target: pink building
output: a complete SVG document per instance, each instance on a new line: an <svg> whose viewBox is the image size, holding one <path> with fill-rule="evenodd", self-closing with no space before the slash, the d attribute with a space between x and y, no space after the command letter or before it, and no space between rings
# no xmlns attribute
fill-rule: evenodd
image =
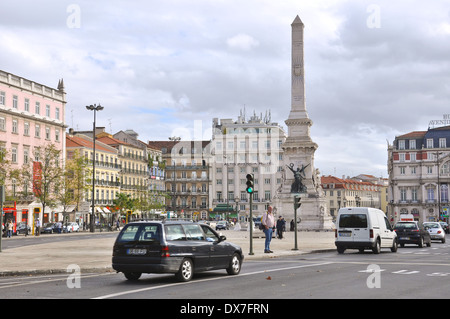
<svg viewBox="0 0 450 319"><path fill-rule="evenodd" d="M41 84L32 81L0 70L0 149L4 148L8 153L8 158L12 164L12 168L20 168L25 163L34 162L33 150L37 147L52 143L65 154L65 114L66 96L62 80L59 81L57 89ZM21 213L23 209L27 209L31 212L36 203L29 199L25 199L17 203L17 222L22 220ZM6 180L6 194L12 194L16 184L14 180Z"/></svg>

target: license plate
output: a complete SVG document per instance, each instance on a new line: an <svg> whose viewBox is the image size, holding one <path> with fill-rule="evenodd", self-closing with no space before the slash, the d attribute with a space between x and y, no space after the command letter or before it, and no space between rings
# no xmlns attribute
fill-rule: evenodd
<svg viewBox="0 0 450 319"><path fill-rule="evenodd" d="M400 240L410 240L410 238L408 237L400 237Z"/></svg>
<svg viewBox="0 0 450 319"><path fill-rule="evenodd" d="M147 251L146 249L128 249L127 252L127 254L132 255L144 255L148 252Z"/></svg>
<svg viewBox="0 0 450 319"><path fill-rule="evenodd" d="M339 235L341 237L351 237L351 233L349 232L340 232Z"/></svg>

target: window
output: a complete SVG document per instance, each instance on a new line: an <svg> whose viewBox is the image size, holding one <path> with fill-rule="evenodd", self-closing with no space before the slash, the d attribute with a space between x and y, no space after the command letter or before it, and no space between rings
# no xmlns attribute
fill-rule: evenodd
<svg viewBox="0 0 450 319"><path fill-rule="evenodd" d="M25 98L24 105L24 110L27 112L29 112L29 99Z"/></svg>
<svg viewBox="0 0 450 319"><path fill-rule="evenodd" d="M427 190L427 199L430 201L434 201L435 196L434 195L434 187L428 187Z"/></svg>
<svg viewBox="0 0 450 319"><path fill-rule="evenodd" d="M12 163L17 163L17 155L18 149L17 151L17 146L13 146L12 149L12 153L11 151L12 155Z"/></svg>
<svg viewBox="0 0 450 319"><path fill-rule="evenodd" d="M29 160L29 149L26 149L25 147L24 152L24 164L28 164Z"/></svg>
<svg viewBox="0 0 450 319"><path fill-rule="evenodd" d="M439 148L446 148L446 138L439 138Z"/></svg>
<svg viewBox="0 0 450 319"><path fill-rule="evenodd" d="M165 225L164 228L165 228L166 240L170 241L181 240L186 240L186 236L183 229L181 225Z"/></svg>
<svg viewBox="0 0 450 319"><path fill-rule="evenodd" d="M125 228L118 239L118 242L132 242L137 241L152 242L160 240L159 235L159 229L158 225L130 225Z"/></svg>
<svg viewBox="0 0 450 319"><path fill-rule="evenodd" d="M18 96L14 95L13 96L13 108L18 109Z"/></svg>
<svg viewBox="0 0 450 319"><path fill-rule="evenodd" d="M55 141L60 141L60 132L57 128L55 131Z"/></svg>
<svg viewBox="0 0 450 319"><path fill-rule="evenodd" d="M339 227L354 228L367 228L367 216L364 214L342 214L340 217L339 223Z"/></svg>
<svg viewBox="0 0 450 319"><path fill-rule="evenodd" d="M406 187L400 187L400 200L402 201L406 201Z"/></svg>
<svg viewBox="0 0 450 319"><path fill-rule="evenodd" d="M447 184L443 184L442 186L441 184L441 201L444 202L448 202L448 186Z"/></svg>
<svg viewBox="0 0 450 319"><path fill-rule="evenodd" d="M57 107L55 110L55 117L58 121L60 118L60 108Z"/></svg>
<svg viewBox="0 0 450 319"><path fill-rule="evenodd" d="M411 200L414 202L418 201L418 189L417 187L413 187L411 190Z"/></svg>
<svg viewBox="0 0 450 319"><path fill-rule="evenodd" d="M433 139L427 139L426 142L427 148L433 148Z"/></svg>
<svg viewBox="0 0 450 319"><path fill-rule="evenodd" d="M45 138L46 140L50 140L50 129L51 128L47 127L45 129Z"/></svg>
<svg viewBox="0 0 450 319"><path fill-rule="evenodd" d="M50 117L50 105L46 105L46 116L49 117Z"/></svg>
<svg viewBox="0 0 450 319"><path fill-rule="evenodd" d="M35 105L35 114L38 114L39 116L40 112L40 102L36 102Z"/></svg>
<svg viewBox="0 0 450 319"><path fill-rule="evenodd" d="M416 140L409 140L409 149L416 149Z"/></svg>
<svg viewBox="0 0 450 319"><path fill-rule="evenodd" d="M185 224L187 225L183 225L184 231L185 231L187 240L205 240L205 239L204 235L199 225L195 225Z"/></svg>
<svg viewBox="0 0 450 319"><path fill-rule="evenodd" d="M13 119L12 122L12 133L13 133L17 134L18 132L18 121L15 119Z"/></svg>
<svg viewBox="0 0 450 319"><path fill-rule="evenodd" d="M24 134L25 136L29 136L29 122L24 122Z"/></svg>
<svg viewBox="0 0 450 319"><path fill-rule="evenodd" d="M40 136L40 125L36 124L35 127L35 137L39 138Z"/></svg>
<svg viewBox="0 0 450 319"><path fill-rule="evenodd" d="M5 105L5 92L0 92L0 105Z"/></svg>
<svg viewBox="0 0 450 319"><path fill-rule="evenodd" d="M405 140L399 140L398 143L398 149L400 150L404 150L405 148Z"/></svg>
<svg viewBox="0 0 450 319"><path fill-rule="evenodd" d="M0 117L0 129L1 131L5 131L6 129L6 122L4 117Z"/></svg>

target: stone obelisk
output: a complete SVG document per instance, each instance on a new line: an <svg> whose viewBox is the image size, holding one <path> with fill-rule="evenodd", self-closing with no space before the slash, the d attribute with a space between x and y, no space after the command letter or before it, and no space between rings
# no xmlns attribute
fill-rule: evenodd
<svg viewBox="0 0 450 319"><path fill-rule="evenodd" d="M275 197L274 205L277 210L277 215L285 216L286 220L293 218L294 214L294 196L301 196L301 206L297 212L297 216L302 220L297 227L302 230L320 230L333 228L332 221L327 208L325 197L320 184L319 172L314 167L314 154L318 146L310 137L310 128L313 124L306 111L305 90L304 45L303 39L304 25L298 15L292 24L292 54L291 77L291 109L288 118L285 122L288 128L288 136L282 146L283 152L283 162L284 174L283 183ZM295 190L294 184L300 179L302 186L301 190ZM297 173L297 180L295 176L296 169L302 170L301 174Z"/></svg>

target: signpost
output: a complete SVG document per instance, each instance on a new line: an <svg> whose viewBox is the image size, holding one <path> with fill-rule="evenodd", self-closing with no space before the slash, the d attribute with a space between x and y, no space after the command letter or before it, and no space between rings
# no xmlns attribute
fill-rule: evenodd
<svg viewBox="0 0 450 319"><path fill-rule="evenodd" d="M295 239L294 244L294 249L291 250L298 250L298 240L297 235L298 237L297 230L297 209L300 208L301 204L301 199L300 195L295 195L294 198L294 230L295 234L294 235Z"/></svg>

